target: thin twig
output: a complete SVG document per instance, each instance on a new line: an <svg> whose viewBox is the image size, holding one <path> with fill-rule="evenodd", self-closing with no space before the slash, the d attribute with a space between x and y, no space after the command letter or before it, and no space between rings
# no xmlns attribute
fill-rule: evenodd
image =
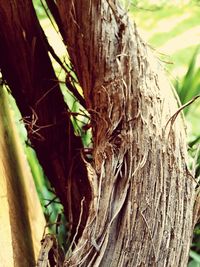
<svg viewBox="0 0 200 267"><path fill-rule="evenodd" d="M83 204L85 200L85 197L83 197L83 199L81 201L81 207L80 214L78 222L76 229L76 231L73 238L69 248L68 250L70 251L71 250L73 245L75 244L75 240L78 234L78 233L80 226L82 218L83 212Z"/></svg>
<svg viewBox="0 0 200 267"><path fill-rule="evenodd" d="M189 101L180 107L170 118L167 122L165 128L165 130L170 122L171 122L171 127L172 127L177 117L182 110L197 100L200 96L200 95L198 95L194 97Z"/></svg>

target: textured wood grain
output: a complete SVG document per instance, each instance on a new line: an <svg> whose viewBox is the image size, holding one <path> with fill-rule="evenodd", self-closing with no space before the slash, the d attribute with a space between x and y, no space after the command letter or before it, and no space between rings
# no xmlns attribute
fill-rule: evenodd
<svg viewBox="0 0 200 267"><path fill-rule="evenodd" d="M154 266L187 266L189 248L193 229L192 216L194 200L194 182L189 173L186 165L187 159L184 123L181 114L176 120L173 125L169 123L166 128L167 122L178 108L178 100L169 82L166 78L161 65L152 52L139 36L136 26L131 23L126 13L118 6L114 0L89 1L66 1L56 0L65 33L64 39L84 93L88 109L92 117L93 140L94 144L92 166L95 172L93 186L98 185L98 197L93 195L88 221L82 236L72 254L66 258L65 266Z"/></svg>

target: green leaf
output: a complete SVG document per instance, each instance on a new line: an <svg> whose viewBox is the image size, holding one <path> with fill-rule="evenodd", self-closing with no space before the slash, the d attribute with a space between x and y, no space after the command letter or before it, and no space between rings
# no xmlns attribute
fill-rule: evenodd
<svg viewBox="0 0 200 267"><path fill-rule="evenodd" d="M193 260L189 262L188 267L200 267L200 263L197 262Z"/></svg>
<svg viewBox="0 0 200 267"><path fill-rule="evenodd" d="M200 135L196 137L195 138L195 139L190 142L189 141L189 145L188 143L189 147L192 147L200 141Z"/></svg>
<svg viewBox="0 0 200 267"><path fill-rule="evenodd" d="M200 256L197 252L190 250L190 253L189 254L192 259L197 263L199 264L198 266L200 267L200 260Z"/></svg>
<svg viewBox="0 0 200 267"><path fill-rule="evenodd" d="M196 71L195 65L196 67L196 59L199 52L200 46L198 46L193 56L191 61L187 72L183 80L181 88L180 89L180 84L178 90L180 99L183 105L185 103L192 98L199 89L200 84L200 80L199 76L200 72L200 68Z"/></svg>

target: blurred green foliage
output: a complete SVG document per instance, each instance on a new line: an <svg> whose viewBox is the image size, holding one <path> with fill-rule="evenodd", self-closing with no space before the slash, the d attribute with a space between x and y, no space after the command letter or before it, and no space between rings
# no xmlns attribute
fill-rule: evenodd
<svg viewBox="0 0 200 267"><path fill-rule="evenodd" d="M131 1L130 10L130 15L135 21L139 28L139 31L142 35L144 40L157 51L159 57L160 57L166 61L172 63L165 66L166 68L174 78L181 78L186 70L190 60L199 42L200 27L199 22L200 11L199 7L195 1L156 1L150 1L146 0L147 4L140 0L136 6L135 1ZM158 4L160 8L155 8ZM185 5L184 2L188 2Z"/></svg>
<svg viewBox="0 0 200 267"><path fill-rule="evenodd" d="M200 67L199 69L196 65L197 58L199 51L200 46L199 48L198 46L189 64L188 69L185 75L182 79L178 80L175 81L175 87L178 93L182 104L184 104L189 101L200 93ZM185 115L188 113L190 106L188 106L188 107L184 109Z"/></svg>
<svg viewBox="0 0 200 267"><path fill-rule="evenodd" d="M42 0L33 0L33 4L35 8L37 14L40 19L42 19L46 17L46 13L43 6L44 1Z"/></svg>

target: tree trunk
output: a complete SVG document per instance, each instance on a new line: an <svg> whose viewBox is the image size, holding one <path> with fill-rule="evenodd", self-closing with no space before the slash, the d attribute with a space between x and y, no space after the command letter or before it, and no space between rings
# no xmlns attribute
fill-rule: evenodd
<svg viewBox="0 0 200 267"><path fill-rule="evenodd" d="M65 258L65 266L135 266L186 266L193 229L193 209L195 192L194 188L195 184L187 168L187 156L184 124L182 115L166 124L178 108L178 100L174 92L164 74L161 66L148 47L141 39L135 26L131 24L125 11L118 6L115 0L94 0L66 1L56 0L64 32L63 37L67 45L69 54L84 92L88 110L91 114L93 137L93 161L90 166L88 162L89 177L92 189L92 199L89 215L86 226L80 239L72 254Z"/></svg>
<svg viewBox="0 0 200 267"><path fill-rule="evenodd" d="M81 138L75 135L73 129L70 119L70 112L64 100L48 54L49 45L38 21L31 0L24 0L10 1L4 0L0 2L0 67L21 112L28 134L28 138L36 152L45 173L50 180L65 209L69 223L72 235L76 232L77 227L81 210L81 201L84 199L83 205L84 213L82 217L78 235L82 231L86 221L90 199L90 188L87 177L86 169L81 157L81 151L83 148Z"/></svg>

